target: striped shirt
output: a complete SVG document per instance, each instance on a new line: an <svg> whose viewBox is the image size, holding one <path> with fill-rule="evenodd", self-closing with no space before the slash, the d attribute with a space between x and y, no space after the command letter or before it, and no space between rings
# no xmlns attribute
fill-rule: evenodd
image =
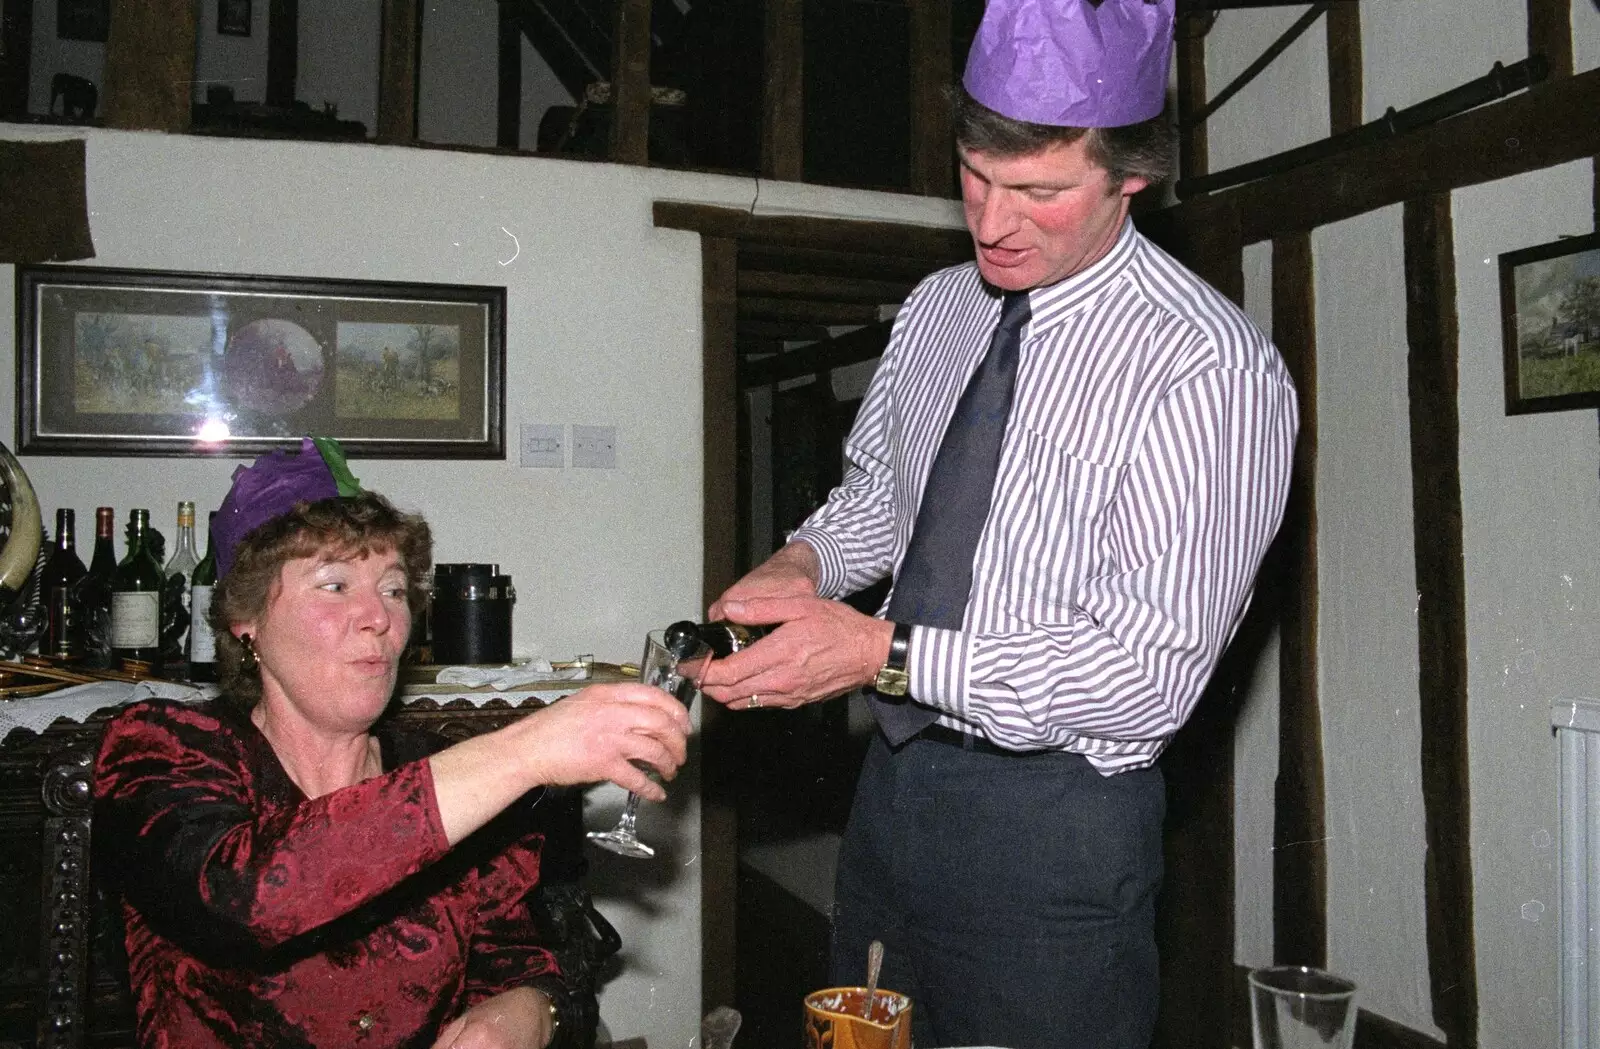
<svg viewBox="0 0 1600 1049"><path fill-rule="evenodd" d="M1129 220L1109 254L1076 275L1030 292L1032 319L1024 333L1016 389L989 514L975 553L972 587L961 630L914 627L908 660L913 698L940 711L939 723L1015 750L1056 749L1084 754L1104 775L1151 765L1194 707L1248 603L1256 570L1282 518L1290 477L1298 411L1290 377L1275 347L1241 310L1134 230ZM998 321L1001 303L970 263L934 273L913 291L895 320L892 336L846 443L845 481L793 536L815 548L821 565L818 593L830 598L854 592L896 571L911 534L925 482L951 414Z"/></svg>

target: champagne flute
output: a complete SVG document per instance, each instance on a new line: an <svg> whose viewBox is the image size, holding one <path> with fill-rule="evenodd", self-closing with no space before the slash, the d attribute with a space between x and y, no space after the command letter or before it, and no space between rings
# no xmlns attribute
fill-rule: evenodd
<svg viewBox="0 0 1600 1049"><path fill-rule="evenodd" d="M678 622L666 629L648 632L640 668L641 683L661 688L689 708L698 692L699 680L714 653L699 637L692 623ZM589 831L587 838L603 848L628 858L651 858L656 850L639 839L636 827L639 795L630 792L618 823L610 831Z"/></svg>

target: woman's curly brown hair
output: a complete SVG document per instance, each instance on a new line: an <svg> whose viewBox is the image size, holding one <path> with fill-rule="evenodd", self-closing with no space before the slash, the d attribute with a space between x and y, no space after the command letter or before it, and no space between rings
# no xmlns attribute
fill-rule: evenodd
<svg viewBox="0 0 1600 1049"><path fill-rule="evenodd" d="M285 563L312 555L355 559L376 552L396 551L406 576L408 604L414 620L423 609L432 563L432 537L428 524L418 515L403 513L379 493L363 492L357 495L297 503L293 510L250 531L238 545L231 570L217 583L208 617L216 637L219 676L223 695L249 709L261 697L261 682L257 668L244 669L244 647L231 631L231 625L261 618Z"/></svg>

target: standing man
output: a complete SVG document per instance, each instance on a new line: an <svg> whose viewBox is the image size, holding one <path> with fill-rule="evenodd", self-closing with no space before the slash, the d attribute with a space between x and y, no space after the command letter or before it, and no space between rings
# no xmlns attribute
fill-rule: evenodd
<svg viewBox="0 0 1600 1049"><path fill-rule="evenodd" d="M1128 219L1130 197L1169 174L1172 145L1162 113L1172 40L1173 0L989 0L955 105L962 194L976 261L931 275L907 299L848 441L846 480L778 553L726 591L711 616L781 627L755 646L711 666L704 691L733 708L803 705L867 685L878 723L840 852L834 920L834 980L859 984L871 939L886 944L882 983L913 997L916 1044L1133 1049L1149 1044L1159 1000L1152 911L1161 876L1164 784L1155 760L1192 710L1245 609L1259 562L1283 515L1297 420L1292 383L1274 346L1238 308L1140 235ZM894 573L894 587L881 618L865 617L836 599Z"/></svg>

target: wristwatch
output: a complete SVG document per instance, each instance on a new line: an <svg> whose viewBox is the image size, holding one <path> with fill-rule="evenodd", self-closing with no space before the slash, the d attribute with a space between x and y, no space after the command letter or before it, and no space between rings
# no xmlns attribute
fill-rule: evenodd
<svg viewBox="0 0 1600 1049"><path fill-rule="evenodd" d="M895 623L888 656L884 666L878 671L874 684L875 691L883 695L901 697L907 695L909 688L909 673L907 667L912 626L906 623Z"/></svg>

